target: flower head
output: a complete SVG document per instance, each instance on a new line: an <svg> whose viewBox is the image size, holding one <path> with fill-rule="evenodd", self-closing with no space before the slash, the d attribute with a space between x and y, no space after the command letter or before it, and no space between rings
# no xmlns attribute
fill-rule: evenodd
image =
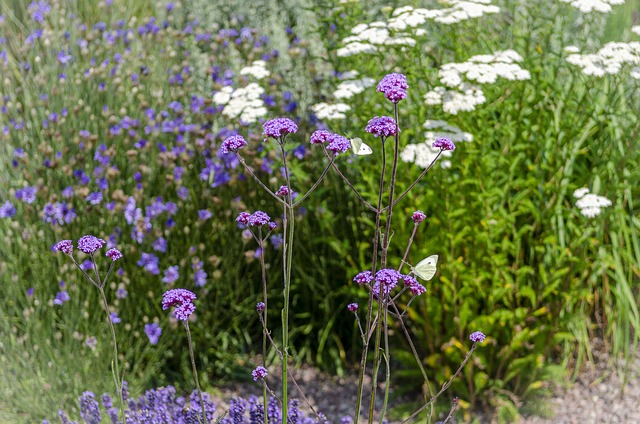
<svg viewBox="0 0 640 424"><path fill-rule="evenodd" d="M107 251L105 255L111 259L114 263L117 260L122 258L123 256L121 252L117 249L113 248Z"/></svg>
<svg viewBox="0 0 640 424"><path fill-rule="evenodd" d="M291 191L288 186L281 186L275 194L279 196L283 196L283 197L288 195L292 192Z"/></svg>
<svg viewBox="0 0 640 424"><path fill-rule="evenodd" d="M402 274L395 270L390 268L385 268L387 269L382 269L376 272L375 277L375 283L373 289L375 293L379 294L381 288L384 293L388 293L394 288L395 288L399 280L403 278Z"/></svg>
<svg viewBox="0 0 640 424"><path fill-rule="evenodd" d="M356 312L358 309L358 304L356 303L351 303L347 305L347 309L352 312Z"/></svg>
<svg viewBox="0 0 640 424"><path fill-rule="evenodd" d="M440 148L441 150L450 151L455 150L455 145L451 139L447 137L440 137L435 140L432 145L433 148Z"/></svg>
<svg viewBox="0 0 640 424"><path fill-rule="evenodd" d="M482 332L478 331L474 332L469 336L470 340L474 342L475 343L484 341L486 337Z"/></svg>
<svg viewBox="0 0 640 424"><path fill-rule="evenodd" d="M313 144L322 144L326 142L331 140L333 133L327 130L317 130L311 135L310 139L310 143Z"/></svg>
<svg viewBox="0 0 640 424"><path fill-rule="evenodd" d="M147 324L144 326L144 330L148 338L149 338L150 344L155 345L158 343L158 340L161 334L162 334L162 330L160 326L156 323L150 323L152 324Z"/></svg>
<svg viewBox="0 0 640 424"><path fill-rule="evenodd" d="M230 151L235 152L247 145L246 140L242 136L238 135L233 136L229 137L223 141L220 147L219 152L221 154L226 154L230 152Z"/></svg>
<svg viewBox="0 0 640 424"><path fill-rule="evenodd" d="M266 306L264 302L259 302L256 304L256 308L257 312L262 313L265 309Z"/></svg>
<svg viewBox="0 0 640 424"><path fill-rule="evenodd" d="M417 279L413 277L408 275L404 275L403 277L404 285L411 291L412 295L417 296L418 296L425 293L426 292L426 288L421 284L417 281Z"/></svg>
<svg viewBox="0 0 640 424"><path fill-rule="evenodd" d="M195 310L195 306L192 302L196 299L196 295L191 291L184 289L173 289L163 293L162 308L165 310L175 306L176 308L174 312L177 319L179 320L186 321Z"/></svg>
<svg viewBox="0 0 640 424"><path fill-rule="evenodd" d="M77 245L79 250L85 253L89 254L93 254L99 249L103 247L106 242L104 240L91 235L87 235L80 238Z"/></svg>
<svg viewBox="0 0 640 424"><path fill-rule="evenodd" d="M272 221L268 223L268 229L271 231L275 230L277 228L278 224L276 222Z"/></svg>
<svg viewBox="0 0 640 424"><path fill-rule="evenodd" d="M270 217L264 212L260 211L256 211L247 218L247 221L248 225L253 226L262 226L268 224L270 221Z"/></svg>
<svg viewBox="0 0 640 424"><path fill-rule="evenodd" d="M385 76L379 83L376 91L384 93L386 98L394 103L398 103L401 100L407 97L408 82L405 75L397 73L392 73Z"/></svg>
<svg viewBox="0 0 640 424"><path fill-rule="evenodd" d="M327 150L332 151L335 155L346 152L351 148L351 144L349 140L345 137L337 134L333 134L330 139L330 142L327 147Z"/></svg>
<svg viewBox="0 0 640 424"><path fill-rule="evenodd" d="M374 279L372 274L371 271L365 271L358 273L353 279L353 281L361 285L364 284L370 284Z"/></svg>
<svg viewBox="0 0 640 424"><path fill-rule="evenodd" d="M376 137L384 137L395 136L399 130L395 121L392 117L385 116L377 117L370 119L365 129L365 131L372 134Z"/></svg>
<svg viewBox="0 0 640 424"><path fill-rule="evenodd" d="M242 212L237 216L236 221L240 224L248 225L248 220L251 215L250 213L246 212Z"/></svg>
<svg viewBox="0 0 640 424"><path fill-rule="evenodd" d="M268 374L267 369L262 366L258 366L252 371L252 375L255 382L259 379L263 379L266 378Z"/></svg>
<svg viewBox="0 0 640 424"><path fill-rule="evenodd" d="M294 121L288 118L277 118L265 122L263 125L263 135L265 135L265 142L268 137L272 137L277 140L281 141L287 134L294 133L298 132L298 127Z"/></svg>
<svg viewBox="0 0 640 424"><path fill-rule="evenodd" d="M413 213L411 218L415 224L420 224L426 217L426 213L425 215L423 211L418 210Z"/></svg>
<svg viewBox="0 0 640 424"><path fill-rule="evenodd" d="M68 255L72 254L73 248L72 240L61 240L55 244L54 248L56 251L60 251Z"/></svg>

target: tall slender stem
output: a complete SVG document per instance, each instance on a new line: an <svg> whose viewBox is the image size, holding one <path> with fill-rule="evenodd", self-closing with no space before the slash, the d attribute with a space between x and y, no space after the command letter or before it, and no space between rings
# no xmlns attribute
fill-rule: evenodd
<svg viewBox="0 0 640 424"><path fill-rule="evenodd" d="M207 418L205 406L202 391L200 387L198 375L195 361L194 352L192 344L192 340L190 331L188 323L188 320L184 320L184 324L187 334L190 357L194 378L195 383L199 396L202 412L202 422L205 424L207 423ZM200 422L200 418L198 421Z"/></svg>
<svg viewBox="0 0 640 424"><path fill-rule="evenodd" d="M268 348L267 337L267 319L268 303L267 288L266 267L264 257L264 241L262 238L262 231L260 226L259 231L259 246L261 250L260 258L261 268L261 274L263 286L263 297L264 309L260 317L263 325L263 359L262 364L266 369L267 346ZM265 412L264 417L264 424L268 424L268 419L266 411L268 410L267 388L265 384L263 387L263 407Z"/></svg>
<svg viewBox="0 0 640 424"><path fill-rule="evenodd" d="M104 290L104 288L101 284L99 287L103 308L105 312L108 324L111 332L113 348L113 353L114 357L111 366L117 393L119 398L121 412L123 419L125 415L125 409L122 390L122 383L118 363L118 351L115 330L110 314L108 304Z"/></svg>
<svg viewBox="0 0 640 424"><path fill-rule="evenodd" d="M384 399L382 409L380 415L380 424L384 424L383 423L387 408L389 396L390 386L391 372L390 368L391 358L391 353L389 348L388 315L388 306L385 306L384 311L384 351L383 353L386 367L385 371L386 377L385 382L385 386Z"/></svg>

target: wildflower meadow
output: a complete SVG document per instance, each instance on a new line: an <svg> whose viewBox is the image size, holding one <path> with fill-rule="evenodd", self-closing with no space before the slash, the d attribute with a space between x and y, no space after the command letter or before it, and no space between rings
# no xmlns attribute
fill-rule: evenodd
<svg viewBox="0 0 640 424"><path fill-rule="evenodd" d="M8 0L0 3L0 374L0 423L303 423L516 422L521 416L550 414L543 402L557 384L572 383L594 360L593 345L608 352L609 369L625 378L640 337L640 220L634 200L640 196L640 29L638 0L466 0L370 2L342 0L259 2L136 0ZM319 408L317 399L305 393L295 371L303 366L353 380L349 405ZM231 383L257 389L220 401L221 389Z"/></svg>

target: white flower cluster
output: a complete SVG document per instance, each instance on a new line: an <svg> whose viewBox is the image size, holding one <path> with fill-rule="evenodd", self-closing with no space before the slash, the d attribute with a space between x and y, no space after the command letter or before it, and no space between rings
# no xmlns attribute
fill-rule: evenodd
<svg viewBox="0 0 640 424"><path fill-rule="evenodd" d="M317 118L321 120L331 120L346 119L346 116L345 112L349 111L351 108L349 105L342 103L329 104L325 102L316 104L311 107Z"/></svg>
<svg viewBox="0 0 640 424"><path fill-rule="evenodd" d="M363 77L365 78L358 79L348 80L341 82L333 93L333 97L337 99L345 99L353 97L353 96L362 92L366 89L373 86L375 84L375 80L373 78Z"/></svg>
<svg viewBox="0 0 640 424"><path fill-rule="evenodd" d="M456 142L469 142L473 141L473 135L469 133L461 131L458 127L451 125L448 122L440 120L427 120L423 125L427 130L425 133L425 141L421 143L407 145L401 153L400 158L405 162L413 163L419 167L426 168L434 161L441 149L431 147L436 138L447 137ZM440 164L442 168L449 168L452 163L448 160L442 160ZM451 157L451 151L443 151L440 157Z"/></svg>
<svg viewBox="0 0 640 424"><path fill-rule="evenodd" d="M474 111L477 105L484 103L486 99L480 86L472 83L483 84L496 82L499 77L509 80L527 80L531 77L529 71L520 67L516 62L520 62L524 59L513 50L497 51L492 54L476 55L461 63L450 63L443 65L439 71L439 80L444 86L436 87L431 91L427 92L424 97L426 104L431 105L441 104L445 112L455 115L461 111Z"/></svg>
<svg viewBox="0 0 640 424"><path fill-rule="evenodd" d="M631 29L631 31L637 35L640 35L640 25L636 25L638 26L633 26Z"/></svg>
<svg viewBox="0 0 640 424"><path fill-rule="evenodd" d="M567 57L567 61L571 64L578 66L582 69L583 74L597 77L601 77L607 74L614 75L619 73L624 65L635 65L630 72L630 76L635 79L640 79L640 42L631 42L627 43L621 42L609 42L602 47L597 53L582 55L574 52Z"/></svg>
<svg viewBox="0 0 640 424"><path fill-rule="evenodd" d="M575 205L579 208L582 215L589 218L593 218L601 213L601 208L611 206L612 202L607 198L590 193L588 188L581 188L574 191L573 195L577 200Z"/></svg>
<svg viewBox="0 0 640 424"><path fill-rule="evenodd" d="M266 68L266 62L262 60L256 60L250 65L245 67L240 70L240 75L246 76L247 75L252 76L259 80L267 77L271 74Z"/></svg>
<svg viewBox="0 0 640 424"><path fill-rule="evenodd" d="M624 4L625 0L560 0L561 2L568 3L573 7L580 10L583 13L589 13L593 11L607 13L611 11L613 5L617 5Z"/></svg>
<svg viewBox="0 0 640 424"><path fill-rule="evenodd" d="M365 53L375 53L383 46L412 46L416 45L415 37L425 35L426 31L418 27L424 24L429 20L444 24L452 24L473 18L477 18L490 13L497 13L501 10L496 6L491 4L491 0L443 0L444 5L450 6L440 9L417 9L410 6L406 6L395 9L390 19L386 22L378 21L367 24L358 24L351 31L351 35L342 40L344 47L337 50L337 56L344 57ZM403 32L409 29L413 30L409 32Z"/></svg>
<svg viewBox="0 0 640 424"><path fill-rule="evenodd" d="M214 104L219 106L224 105L222 114L232 119L239 118L240 121L247 124L254 123L267 114L267 110L261 97L265 90L256 83L251 83L246 86L234 90L231 86L224 86L221 90L214 94L213 99Z"/></svg>

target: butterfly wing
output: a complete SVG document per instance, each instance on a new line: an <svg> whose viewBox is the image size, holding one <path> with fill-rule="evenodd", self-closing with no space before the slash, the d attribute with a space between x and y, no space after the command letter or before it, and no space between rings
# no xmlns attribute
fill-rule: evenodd
<svg viewBox="0 0 640 424"><path fill-rule="evenodd" d="M363 142L361 138L358 137L350 139L351 147L354 154L358 154L363 144Z"/></svg>
<svg viewBox="0 0 640 424"><path fill-rule="evenodd" d="M437 265L438 255L432 255L420 261L412 270L415 275L420 278L426 281L431 280L434 276L437 270Z"/></svg>
<svg viewBox="0 0 640 424"><path fill-rule="evenodd" d="M364 143L362 143L356 155L368 155L372 154L372 150L371 147Z"/></svg>

